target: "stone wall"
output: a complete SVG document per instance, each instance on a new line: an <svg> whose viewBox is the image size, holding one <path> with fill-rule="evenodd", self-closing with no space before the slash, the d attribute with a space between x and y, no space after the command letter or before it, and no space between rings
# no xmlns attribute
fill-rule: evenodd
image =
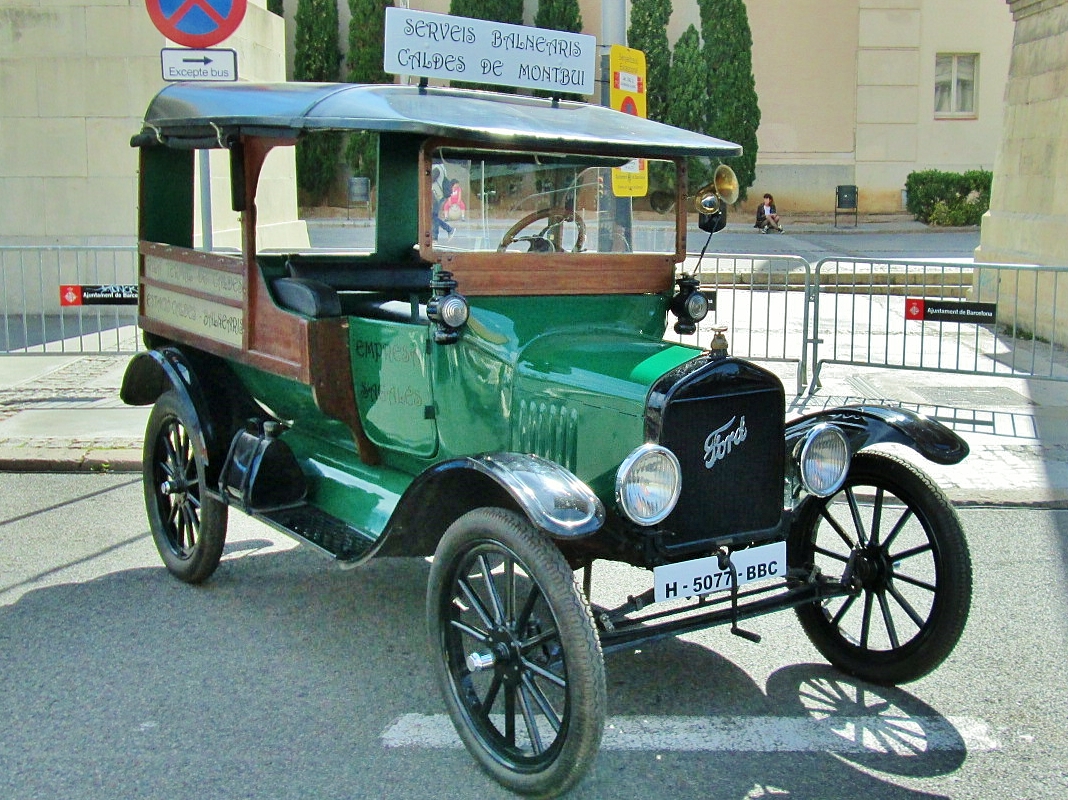
<svg viewBox="0 0 1068 800"><path fill-rule="evenodd" d="M1049 266L1068 265L1068 141L1063 136L1068 117L1068 0L1008 0L1016 24L1005 102L1004 134L995 164L990 212L983 218L980 247L976 251L976 260L991 263L1034 263ZM1028 279L1013 287L1002 286L999 321L1013 323L1014 309L1021 309L1021 324L1037 329L1030 332L1068 347L1068 274L1058 281ZM1036 297L1047 298L1056 293L1056 311L1031 319Z"/></svg>

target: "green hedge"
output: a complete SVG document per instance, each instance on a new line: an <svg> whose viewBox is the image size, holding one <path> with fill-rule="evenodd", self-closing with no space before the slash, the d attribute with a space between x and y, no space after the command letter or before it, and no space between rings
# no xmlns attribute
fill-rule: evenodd
<svg viewBox="0 0 1068 800"><path fill-rule="evenodd" d="M979 225L982 216L989 207L992 173L986 170L973 170L962 173L942 172L935 169L909 173L906 181L907 201L907 210L924 223L940 226L958 226Z"/></svg>

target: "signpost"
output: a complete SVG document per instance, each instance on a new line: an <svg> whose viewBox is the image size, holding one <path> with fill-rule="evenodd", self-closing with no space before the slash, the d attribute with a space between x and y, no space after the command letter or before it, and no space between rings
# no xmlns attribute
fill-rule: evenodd
<svg viewBox="0 0 1068 800"><path fill-rule="evenodd" d="M146 8L155 27L168 39L187 48L209 48L223 41L235 32L244 19L248 0L146 0ZM161 73L164 81L237 81L237 59L235 50L177 49L164 47L161 51ZM207 151L202 151L199 157L203 226L203 248L211 251L211 215L210 168Z"/></svg>
<svg viewBox="0 0 1068 800"><path fill-rule="evenodd" d="M646 61L644 52L617 44L611 46L609 56L609 71L612 76L609 93L610 107L635 116L645 118L647 114L646 85ZM637 159L622 167L613 169L612 176L612 192L617 197L644 197L648 192L648 165L644 159Z"/></svg>
<svg viewBox="0 0 1068 800"><path fill-rule="evenodd" d="M394 74L536 89L556 94L593 94L597 39L593 36L410 10L392 6L385 9L384 71Z"/></svg>

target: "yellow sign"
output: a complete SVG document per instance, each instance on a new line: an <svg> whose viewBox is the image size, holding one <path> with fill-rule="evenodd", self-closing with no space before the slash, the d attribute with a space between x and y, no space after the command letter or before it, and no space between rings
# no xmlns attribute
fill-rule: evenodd
<svg viewBox="0 0 1068 800"><path fill-rule="evenodd" d="M646 62L644 52L619 45L612 45L610 49L609 66L612 79L609 99L611 108L644 118L647 116L646 90Z"/></svg>
<svg viewBox="0 0 1068 800"><path fill-rule="evenodd" d="M646 84L646 62L644 52L619 45L614 45L610 48L609 67L611 78L609 101L611 108L643 118L647 117ZM612 193L618 197L645 196L648 191L648 169L645 159L638 159L620 168L612 170Z"/></svg>

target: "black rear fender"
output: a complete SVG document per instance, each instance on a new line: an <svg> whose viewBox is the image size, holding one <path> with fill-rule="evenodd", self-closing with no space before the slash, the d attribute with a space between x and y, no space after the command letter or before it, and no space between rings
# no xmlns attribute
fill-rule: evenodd
<svg viewBox="0 0 1068 800"><path fill-rule="evenodd" d="M172 346L167 346L136 354L127 367L120 391L120 398L129 405L151 405L166 391L174 390L189 425L189 432L200 452L204 453L214 478L224 460L233 430L243 417L252 414L252 404L235 404L234 399L238 382L226 365L217 359L197 359Z"/></svg>
<svg viewBox="0 0 1068 800"><path fill-rule="evenodd" d="M831 423L842 429L850 443L851 453L856 453L875 444L894 443L908 446L932 462L943 465L952 465L961 462L969 453L969 445L954 432L940 423L922 415L905 409L876 406L845 406L802 416L788 423L786 429L787 453L793 452L794 446L811 428L820 423Z"/></svg>

